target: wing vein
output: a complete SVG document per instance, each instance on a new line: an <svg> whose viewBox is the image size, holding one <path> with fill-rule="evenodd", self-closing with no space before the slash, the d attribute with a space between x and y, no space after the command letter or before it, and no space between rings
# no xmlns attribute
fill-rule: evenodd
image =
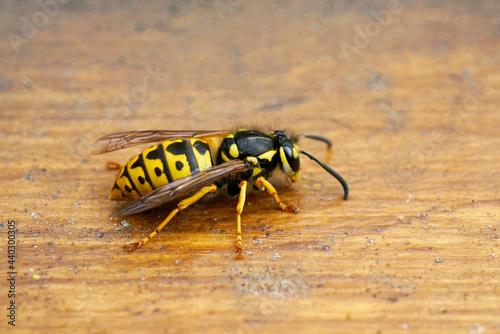
<svg viewBox="0 0 500 334"><path fill-rule="evenodd" d="M182 139L193 138L202 138L218 136L222 136L231 132L227 130L201 130L197 131L167 130L139 130L137 131L120 132L107 135L100 138L93 144L91 151L94 155L120 150L125 148L138 145L182 138Z"/></svg>

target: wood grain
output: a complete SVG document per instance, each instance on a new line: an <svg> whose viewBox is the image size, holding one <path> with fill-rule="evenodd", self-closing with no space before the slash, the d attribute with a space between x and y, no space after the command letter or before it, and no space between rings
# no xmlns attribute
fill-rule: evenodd
<svg viewBox="0 0 500 334"><path fill-rule="evenodd" d="M17 227L16 328L11 328L3 315L0 328L20 333L185 333L268 333L285 332L330 333L500 333L499 196L500 112L499 5L492 1L462 1L434 4L399 2L223 2L227 7L217 7L211 2L72 2L53 7L53 17L36 2L10 2L2 3L2 71L0 75L1 209L1 302L4 312L10 301L7 297L7 222L14 219ZM290 187L279 179L274 181L283 200L302 209L297 215L279 211L266 193L251 193L243 215L244 261L235 260L236 199L221 198L197 204L177 216L156 238L136 252L128 253L122 247L147 235L174 206L169 205L123 219L109 217L120 205L107 199L116 173L105 169L107 162L124 162L140 150L133 148L99 156L90 155L90 145L103 134L138 129L219 129L248 122L326 136L335 143L329 152L322 143L304 140L300 145L341 173L350 185L350 198L344 202L340 185L312 161L304 160L302 180ZM48 21L26 37L26 21L42 20L45 12ZM19 45L9 43L9 33L25 38Z"/></svg>

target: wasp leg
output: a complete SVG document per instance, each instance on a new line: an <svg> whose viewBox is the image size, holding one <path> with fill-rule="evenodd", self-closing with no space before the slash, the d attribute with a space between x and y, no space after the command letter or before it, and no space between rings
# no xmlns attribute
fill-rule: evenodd
<svg viewBox="0 0 500 334"><path fill-rule="evenodd" d="M213 183L212 185L204 187L197 192L193 195L179 202L176 209L174 209L164 221L149 235L138 242L129 244L125 246L125 250L126 249L130 251L135 250L143 245L151 239L164 228L171 219L180 211L184 210L185 208L201 199L204 196L209 193L213 193L217 190L217 186Z"/></svg>
<svg viewBox="0 0 500 334"><path fill-rule="evenodd" d="M247 186L248 182L244 180L239 184L240 190L239 200L238 201L236 211L237 209L237 232L236 249L237 253L241 254L242 252L242 246L241 225L241 214L242 214L246 198ZM242 259L242 256L239 256L238 259Z"/></svg>
<svg viewBox="0 0 500 334"><path fill-rule="evenodd" d="M120 164L115 162L109 162L106 167L109 170L119 170L123 168L123 165Z"/></svg>
<svg viewBox="0 0 500 334"><path fill-rule="evenodd" d="M257 178L255 182L255 185L260 189L265 189L268 194L274 197L274 198L276 202L280 207L283 211L287 211L296 213L300 212L298 208L292 205L287 205L282 202L278 195L278 193L272 184L268 182L265 178L261 176L261 177Z"/></svg>

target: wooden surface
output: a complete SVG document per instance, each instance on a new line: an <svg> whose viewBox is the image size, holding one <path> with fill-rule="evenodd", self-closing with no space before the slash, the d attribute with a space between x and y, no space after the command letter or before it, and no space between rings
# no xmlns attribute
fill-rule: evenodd
<svg viewBox="0 0 500 334"><path fill-rule="evenodd" d="M500 104L500 6L495 1L458 1L450 3L313 1L312 2L215 2L83 1L53 6L51 16L36 2L3 1L0 21L2 65L0 76L1 232L1 332L32 333L254 333L297 332L320 333L500 333L499 191ZM120 206L107 198L116 173L105 169L108 161L124 162L140 150L134 148L102 156L91 156L90 144L102 134L133 129L218 129L251 120L329 137L335 144L331 151L313 140L301 144L344 176L351 188L350 198L344 202L340 185L312 161L303 161L303 178L291 187L277 182L282 199L301 208L299 215L280 212L267 194L251 193L243 215L244 261L235 260L235 200L220 199L195 205L178 216L158 237L135 253L128 253L121 247L146 235L166 216L172 205L120 220L108 216ZM7 221L17 224L16 328L7 325ZM35 33L26 26L35 19L40 26ZM23 40L17 44L9 43L10 32Z"/></svg>

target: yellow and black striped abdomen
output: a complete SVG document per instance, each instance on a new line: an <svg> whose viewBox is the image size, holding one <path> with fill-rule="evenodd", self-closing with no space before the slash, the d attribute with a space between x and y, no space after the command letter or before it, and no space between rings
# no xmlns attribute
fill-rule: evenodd
<svg viewBox="0 0 500 334"><path fill-rule="evenodd" d="M122 168L118 174L110 195L110 200L136 200L149 193L155 189L174 181L206 169L213 166L208 143L198 139L178 139L180 140L167 141L155 146L146 149L141 153L133 158Z"/></svg>

